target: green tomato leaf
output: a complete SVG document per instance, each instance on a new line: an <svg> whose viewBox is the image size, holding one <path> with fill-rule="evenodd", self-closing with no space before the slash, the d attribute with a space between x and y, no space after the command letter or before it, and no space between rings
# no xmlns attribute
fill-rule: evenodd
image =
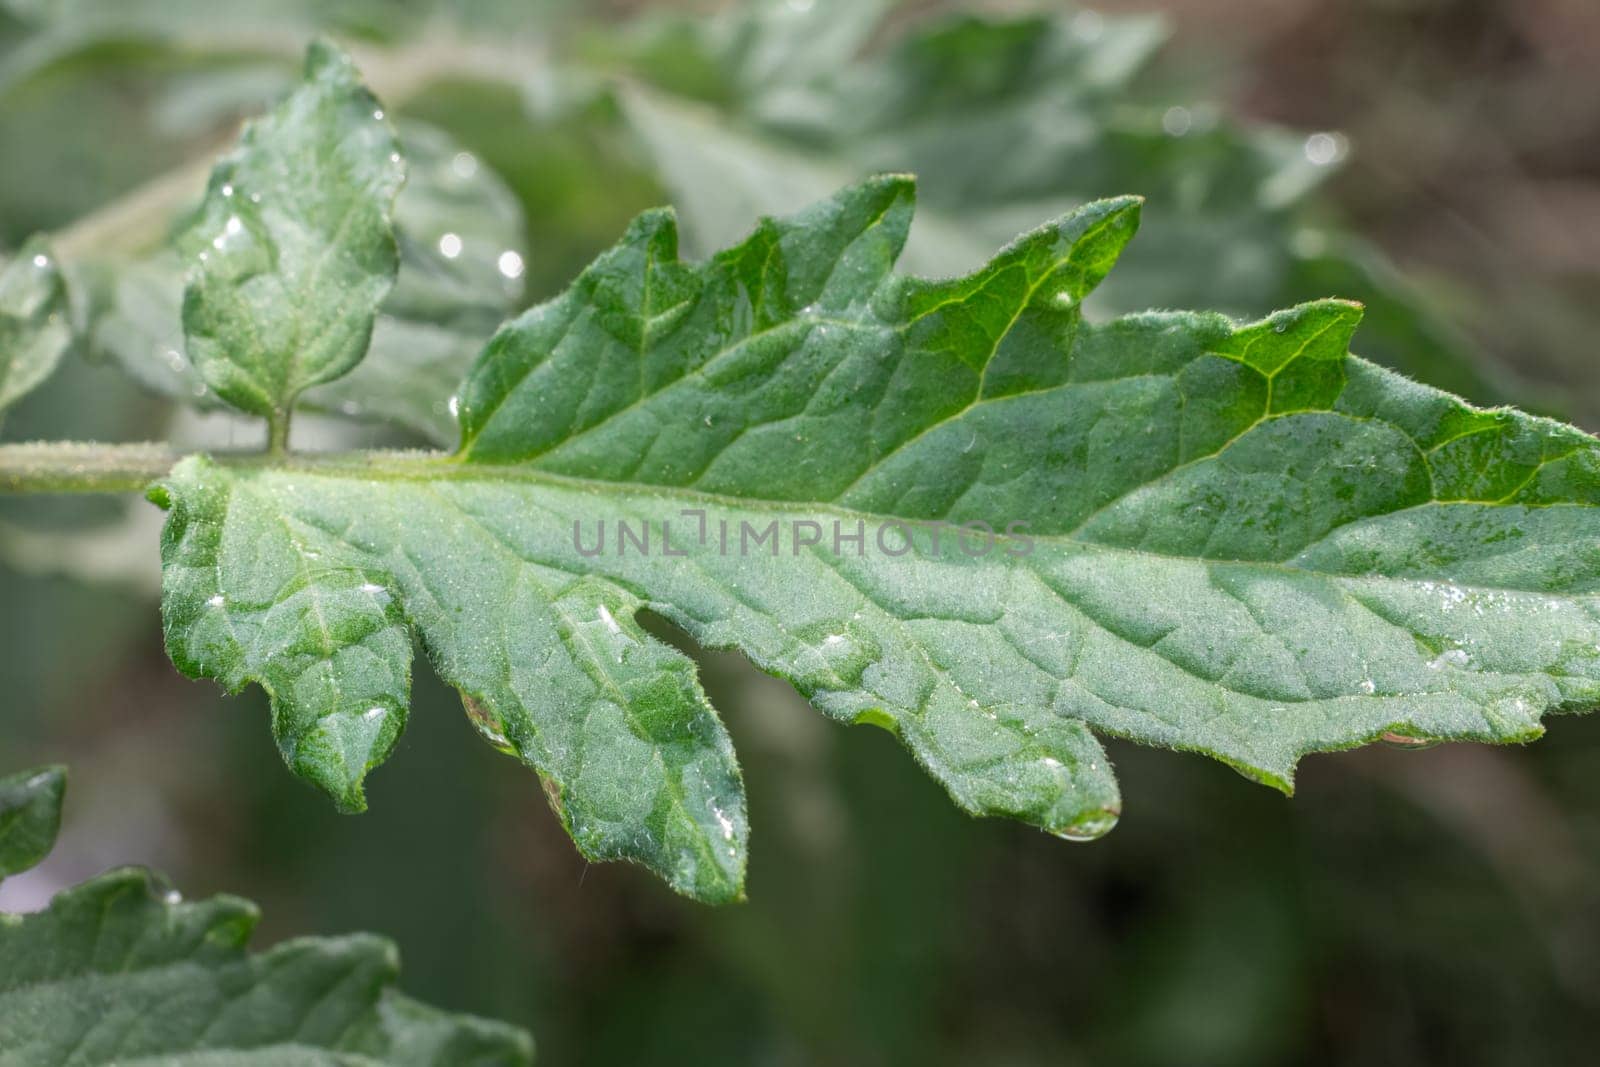
<svg viewBox="0 0 1600 1067"><path fill-rule="evenodd" d="M169 651L185 674L215 677L231 690L258 681L271 695L274 734L289 766L330 794L344 811L363 809L362 777L393 748L407 713L412 629L417 630L442 676L461 690L470 718L488 740L534 766L568 830L585 854L595 859L632 858L653 868L681 891L709 900L737 899L742 889L746 830L744 796L731 744L700 689L690 659L645 635L633 619L640 602L617 586L524 556L502 529L526 503L521 497L456 497L449 482L392 483L395 493L369 493L367 480L238 478L202 458L182 463L157 493L173 509L163 537L163 611ZM328 506L364 511L363 531L342 531L296 505L317 500Z"/></svg>
<svg viewBox="0 0 1600 1067"><path fill-rule="evenodd" d="M918 174L922 204L902 262L915 272L942 277L973 269L1015 232L1114 189L1144 194L1150 234L1094 298L1097 309L1115 313L1154 307L1208 307L1244 317L1338 291L1374 308L1363 334L1368 355L1388 365L1482 400L1505 395L1487 357L1448 326L1363 243L1320 227L1315 191L1339 164L1345 149L1337 136L1238 124L1221 117L1200 89L1158 83L1144 72L1167 34L1161 20L1146 16L1110 17L1083 10L1048 16L962 15L888 21L884 5L818 0L801 8L753 2L732 5L714 18L680 16L647 20L634 35L611 34L616 63L631 74L619 93L621 110L681 211L687 250L701 255L734 241L748 215L789 213L869 174L895 169Z"/></svg>
<svg viewBox="0 0 1600 1067"><path fill-rule="evenodd" d="M0 414L46 379L55 368L71 341L71 332L64 288L58 268L46 244L37 238L27 243L15 258L0 268Z"/></svg>
<svg viewBox="0 0 1600 1067"><path fill-rule="evenodd" d="M395 133L375 98L363 86L349 57L323 41L309 49L304 82L272 113L246 127L239 148L217 164L199 212L179 241L180 253L193 265L182 308L188 356L204 382L225 401L283 427L297 397L307 388L345 375L365 356L377 309L394 284L398 255L392 223L393 203L405 173Z"/></svg>
<svg viewBox="0 0 1600 1067"><path fill-rule="evenodd" d="M1024 236L969 276L933 282L891 273L912 219L911 180L884 176L853 187L696 265L680 261L673 214L648 212L563 295L504 326L459 391L462 444L454 458L398 455L232 467L191 458L153 492L171 511L163 542L167 645L185 672L266 687L286 759L348 807L358 806L360 776L390 750L403 712L412 631L483 732L537 770L585 855L640 861L702 900L737 896L747 831L737 765L687 661L634 624L641 607L662 615L708 647L738 649L838 721L889 728L966 811L1015 817L1070 839L1103 834L1122 805L1095 731L1212 755L1287 792L1299 757L1384 737L1520 741L1539 735L1541 715L1600 703L1600 443L1574 429L1507 410L1481 411L1348 355L1359 306L1322 300L1243 326L1215 313L1148 312L1095 323L1082 308L1136 229L1140 203L1132 198L1095 202Z"/></svg>
<svg viewBox="0 0 1600 1067"><path fill-rule="evenodd" d="M396 284L380 308L367 357L346 377L312 389L303 397L307 406L357 417L384 421L420 432L435 443L448 446L458 437L450 396L488 338L504 318L522 305L522 277L525 269L524 222L519 202L497 174L441 131L414 121L400 125L402 150L408 166L407 183L395 202L395 227L399 241L400 269Z"/></svg>
<svg viewBox="0 0 1600 1067"><path fill-rule="evenodd" d="M439 130L409 120L399 126L409 176L394 205L401 267L397 281L378 311L367 355L348 376L308 389L299 402L305 408L386 422L412 431L439 444L453 444L458 431L448 398L498 324L521 302L520 276L526 256L522 211L510 191L493 171ZM80 270L81 289L88 293L90 350L115 361L146 388L204 407L218 406L218 400L184 353L181 312L184 283L180 258L168 249L136 260L93 263Z"/></svg>
<svg viewBox="0 0 1600 1067"><path fill-rule="evenodd" d="M295 1064L310 1067L511 1067L532 1062L532 1042L525 1032L506 1025L440 1011L411 1000L394 990L399 958L391 942L369 935L290 940L253 956L245 948L259 914L250 902L225 895L190 904L144 869L117 869L58 894L44 912L0 916L0 1062L21 1065L106 1065L154 1062L181 1067L223 1064Z"/></svg>
<svg viewBox="0 0 1600 1067"><path fill-rule="evenodd" d="M65 770L60 767L43 767L0 778L0 878L27 870L40 863L53 847L59 828L61 806L65 789Z"/></svg>

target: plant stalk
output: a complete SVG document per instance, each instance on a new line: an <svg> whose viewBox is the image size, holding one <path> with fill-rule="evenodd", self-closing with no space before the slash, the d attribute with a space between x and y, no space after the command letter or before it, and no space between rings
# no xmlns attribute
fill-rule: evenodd
<svg viewBox="0 0 1600 1067"><path fill-rule="evenodd" d="M148 443L110 445L78 442L38 442L0 445L0 493L111 493L140 491L169 472L180 456L164 444Z"/></svg>
<svg viewBox="0 0 1600 1067"><path fill-rule="evenodd" d="M454 464L451 455L443 452L392 450L277 455L260 451L177 450L160 443L107 444L87 442L34 442L0 445L0 494L92 494L141 492L167 475L182 458L200 451L218 465L235 468L268 467L370 477L404 477L439 474Z"/></svg>

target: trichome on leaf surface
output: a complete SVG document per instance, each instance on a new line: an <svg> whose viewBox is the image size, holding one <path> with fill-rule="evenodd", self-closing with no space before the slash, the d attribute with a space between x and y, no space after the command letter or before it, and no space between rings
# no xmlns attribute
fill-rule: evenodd
<svg viewBox="0 0 1600 1067"><path fill-rule="evenodd" d="M461 426L455 453L196 455L126 452L126 465L24 445L5 453L12 487L142 486L170 513L162 542L166 647L183 672L266 689L283 758L347 811L363 808L362 778L392 751L407 714L414 637L489 741L532 767L585 856L641 862L681 892L712 903L742 896L748 828L740 768L690 659L639 625L648 609L707 647L736 649L836 720L888 728L965 811L1018 818L1065 838L1094 838L1114 825L1123 804L1098 733L1208 754L1287 792L1299 757L1380 739L1522 741L1540 735L1542 715L1600 704L1600 443L1573 428L1506 409L1481 410L1349 354L1361 307L1326 299L1241 325L1213 312L1147 312L1096 322L1082 307L1137 230L1139 199L1098 200L1024 235L967 276L934 282L892 272L913 220L913 180L889 174L854 185L695 264L680 260L673 213L646 212L562 294L503 325L449 400ZM388 122L340 52L314 45L305 84L222 162L182 244L192 259L182 322L193 366L217 396L271 420L280 448L297 393L355 367L397 268L391 209L402 161Z"/></svg>

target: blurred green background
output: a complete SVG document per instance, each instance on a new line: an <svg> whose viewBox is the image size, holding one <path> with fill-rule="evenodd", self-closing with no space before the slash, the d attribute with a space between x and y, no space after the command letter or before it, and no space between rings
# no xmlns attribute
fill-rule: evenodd
<svg viewBox="0 0 1600 1067"><path fill-rule="evenodd" d="M731 656L700 657L746 770L753 838L748 903L715 911L677 898L639 870L585 864L559 830L531 773L478 742L453 693L420 668L409 732L369 785L370 814L344 818L281 766L258 690L233 699L177 675L162 653L155 591L157 511L137 500L0 500L0 744L5 769L58 760L73 768L65 835L47 865L0 890L0 908L37 908L59 887L130 860L162 869L191 896L231 890L263 904L262 939L370 928L399 941L408 991L431 1002L530 1025L547 1064L1580 1063L1600 1044L1600 718L1551 721L1548 739L1524 750L1460 746L1309 757L1292 802L1207 760L1109 742L1128 804L1119 829L1090 846L961 815L882 731L839 729ZM513 307L550 296L645 206L677 202L695 255L864 171L917 170L924 204L907 262L922 273L953 273L1012 234L1083 198L1133 192L1151 197L1143 231L1095 307L1206 306L1245 316L1324 294L1368 303L1357 350L1484 403L1517 403L1600 428L1600 9L1587 0L1107 1L1094 11L1006 4L788 0L726 4L0 0L0 249L44 230L95 285L77 358L9 417L2 436L247 443L258 429L178 407L120 371L158 341L138 331L121 280L201 186L208 160L292 78L306 39L325 31L350 44L392 111L454 141L453 168L505 187L489 249L522 248L526 270L503 295ZM406 429L342 420L308 421L305 444L369 446L418 440L427 418ZM449 302L425 315L469 341L486 327ZM466 230L446 199L412 236Z"/></svg>

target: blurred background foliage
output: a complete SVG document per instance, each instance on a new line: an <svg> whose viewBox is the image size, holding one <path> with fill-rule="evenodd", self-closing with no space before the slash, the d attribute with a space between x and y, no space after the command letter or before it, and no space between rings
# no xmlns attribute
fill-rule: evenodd
<svg viewBox="0 0 1600 1067"><path fill-rule="evenodd" d="M0 0L0 249L48 231L73 281L78 357L7 419L4 436L250 444L260 429L207 411L176 346L176 268L159 249L239 123L287 87L308 36L328 31L347 43L400 123L414 169L401 214L405 266L367 373L318 398L330 416L301 427L308 447L449 440L448 385L504 312L553 294L642 207L675 202L693 255L873 169L917 171L922 205L906 265L948 275L1073 202L1131 191L1149 197L1143 233L1096 299L1097 314L1150 306L1215 307L1243 316L1330 294L1368 303L1358 351L1485 403L1513 402L1599 427L1600 10L1586 0L1107 1L1095 10L888 0L751 0L730 4L172 0ZM0 501L0 746L7 768L67 760L75 773L66 831L51 861L0 890L0 908L37 908L59 887L122 861L150 862L192 895L233 889L264 904L267 937L373 928L400 942L412 995L532 1026L547 1063L1510 1063L1587 1061L1600 1028L1600 718L1551 722L1551 739L1526 749L1373 750L1307 759L1293 803L1205 760L1110 743L1130 805L1117 831L1088 847L961 815L880 731L838 729L731 656L699 657L744 761L754 838L748 904L714 911L677 899L640 871L584 864L561 833L530 774L477 742L451 691L420 671L411 728L370 784L371 813L343 818L280 767L259 692L231 699L177 676L162 653L155 601L157 511L137 501Z"/></svg>

